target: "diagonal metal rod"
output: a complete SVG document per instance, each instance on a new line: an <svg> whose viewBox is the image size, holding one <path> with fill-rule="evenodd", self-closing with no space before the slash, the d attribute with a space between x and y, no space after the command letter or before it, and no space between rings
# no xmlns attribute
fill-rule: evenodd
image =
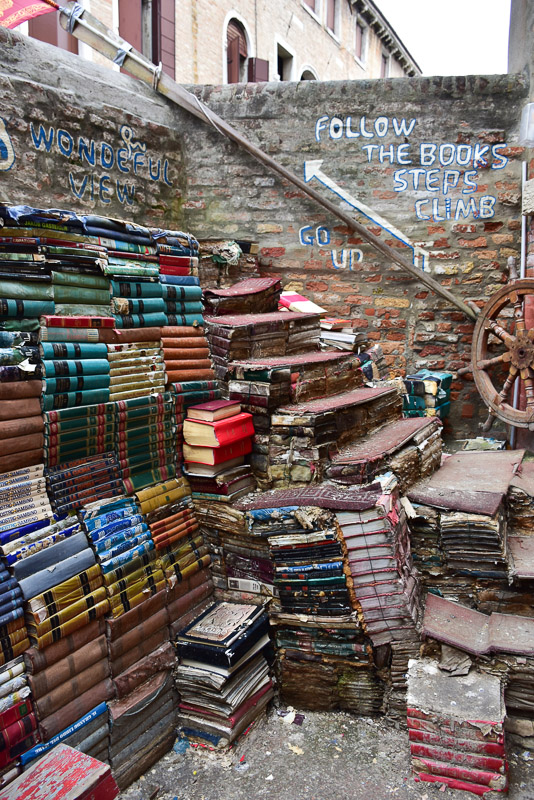
<svg viewBox="0 0 534 800"><path fill-rule="evenodd" d="M344 223L350 230L356 233L376 250L435 293L460 310L471 320L477 320L476 312L430 276L414 267L409 261L385 243L352 217L319 193L241 134L196 97L164 73L124 40L104 26L100 21L85 10L77 17L71 16L74 9L81 10L76 2L71 2L60 10L62 26L91 47L112 60L120 53L123 57L121 64L130 73L152 87L160 93L240 146L262 163L298 188L301 192Z"/></svg>

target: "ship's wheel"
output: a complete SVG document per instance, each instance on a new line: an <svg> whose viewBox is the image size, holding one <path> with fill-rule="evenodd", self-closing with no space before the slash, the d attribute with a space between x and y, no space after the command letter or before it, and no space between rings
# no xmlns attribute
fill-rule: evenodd
<svg viewBox="0 0 534 800"><path fill-rule="evenodd" d="M474 330L472 348L472 373L478 390L489 411L489 417L483 428L488 431L496 417L509 425L534 430L534 328L527 328L528 309L531 302L534 316L534 279L514 280L515 275L512 271L512 281L494 294L480 312ZM514 392L517 398L517 385L521 396L523 410L514 407Z"/></svg>

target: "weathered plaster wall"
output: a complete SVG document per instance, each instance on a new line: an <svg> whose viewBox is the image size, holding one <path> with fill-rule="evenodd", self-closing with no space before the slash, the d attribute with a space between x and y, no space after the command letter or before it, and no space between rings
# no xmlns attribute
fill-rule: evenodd
<svg viewBox="0 0 534 800"><path fill-rule="evenodd" d="M125 218L185 226L201 238L237 237L258 240L265 271L283 276L284 284L308 294L335 314L354 316L383 347L391 367L411 370L420 366L456 369L469 361L472 326L461 313L427 291L348 232L336 221L235 146L134 81L44 46L0 31L0 82L4 100L1 113L16 158L10 169L0 173L0 198L12 202L91 209ZM289 168L302 175L307 161L311 185L351 210L377 234L425 266L435 278L463 298L485 299L506 280L506 258L519 254L521 149L517 145L518 120L529 88L519 75L348 82L244 85L194 89L218 113ZM485 414L472 383L455 382L453 422L457 432L473 431ZM109 145L114 154L114 166L106 170L99 160L93 169L78 157L78 135ZM41 123L47 135L52 127L56 133L48 152L43 140L36 144L33 136ZM147 169L150 157L162 167L159 180L151 179ZM124 194L124 181L136 185L130 202ZM132 128L131 138L125 142L123 124Z"/></svg>

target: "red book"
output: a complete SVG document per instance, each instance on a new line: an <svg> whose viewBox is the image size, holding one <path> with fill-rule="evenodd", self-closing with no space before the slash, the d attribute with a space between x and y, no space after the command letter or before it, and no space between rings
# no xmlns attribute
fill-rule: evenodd
<svg viewBox="0 0 534 800"><path fill-rule="evenodd" d="M189 462L211 465L220 464L224 462L250 453L252 449L252 437L243 438L233 443L218 447L213 447L191 446L187 444L183 445L184 459Z"/></svg>
<svg viewBox="0 0 534 800"><path fill-rule="evenodd" d="M184 440L190 445L218 447L230 444L246 437L253 436L255 432L251 413L243 412L230 417L216 421L186 419L183 426Z"/></svg>
<svg viewBox="0 0 534 800"><path fill-rule="evenodd" d="M198 265L198 257L180 256L175 256L163 254L159 253L159 261L160 265L179 267L192 267Z"/></svg>
<svg viewBox="0 0 534 800"><path fill-rule="evenodd" d="M88 800L92 798L100 800L114 800L119 794L119 789L113 777L109 766L64 744L59 744L32 765L21 775L0 791L0 800L52 800Z"/></svg>
<svg viewBox="0 0 534 800"><path fill-rule="evenodd" d="M219 400L208 401L204 403L191 406L187 409L187 419L202 420L212 422L233 416L241 412L241 406L239 402L234 400Z"/></svg>
<svg viewBox="0 0 534 800"><path fill-rule="evenodd" d="M179 276L187 276L191 274L191 267L180 266L160 265L160 274L166 275Z"/></svg>
<svg viewBox="0 0 534 800"><path fill-rule="evenodd" d="M34 712L32 712L13 722L6 728L0 731L0 752L7 752L16 745L25 740L37 727L37 723Z"/></svg>
<svg viewBox="0 0 534 800"><path fill-rule="evenodd" d="M113 317L66 316L44 315L40 317L41 324L47 327L85 328L112 328L116 325Z"/></svg>
<svg viewBox="0 0 534 800"><path fill-rule="evenodd" d="M0 714L0 729L4 730L9 726L31 713L33 709L30 698L21 701L15 705Z"/></svg>

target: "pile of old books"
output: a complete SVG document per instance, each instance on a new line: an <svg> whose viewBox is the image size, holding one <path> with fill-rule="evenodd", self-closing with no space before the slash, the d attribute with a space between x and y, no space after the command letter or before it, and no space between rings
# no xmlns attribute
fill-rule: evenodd
<svg viewBox="0 0 534 800"><path fill-rule="evenodd" d="M23 344L25 334L13 333L1 330L0 323L0 473L42 463L43 459L44 427L40 404L41 381L34 379L42 377L38 347Z"/></svg>
<svg viewBox="0 0 534 800"><path fill-rule="evenodd" d="M30 694L25 664L22 655L5 663L0 671L0 787L8 783L20 773L20 768L16 762L20 755L39 741L39 734L37 728L37 721Z"/></svg>
<svg viewBox="0 0 534 800"><path fill-rule="evenodd" d="M259 278L258 259L259 246L257 242L253 242L241 240L237 241L203 240L199 246L200 259L199 270L201 281L203 287L218 288L231 285L246 278Z"/></svg>
<svg viewBox="0 0 534 800"><path fill-rule="evenodd" d="M271 660L268 616L260 606L221 602L213 605L179 633L176 639L179 661L176 671L176 681L180 696L178 722L184 735L192 741L206 743L216 747L229 745L258 719L274 693L269 666Z"/></svg>
<svg viewBox="0 0 534 800"><path fill-rule="evenodd" d="M440 463L442 447L439 419L416 418L414 419L401 419L381 428L355 444L343 447L337 452L330 453L331 463L326 470L326 475L337 482L345 484L363 484L371 482L381 473L390 470L396 475L401 491L405 491L415 483L431 474Z"/></svg>
<svg viewBox="0 0 534 800"><path fill-rule="evenodd" d="M163 393L147 394L131 399L118 401L115 405L115 449L117 453L126 491L131 493L159 480L166 480L174 476L176 459L174 404L170 393Z"/></svg>
<svg viewBox="0 0 534 800"><path fill-rule="evenodd" d="M58 456L57 466L49 466L46 470L46 484L51 503L56 514L63 514L100 499L111 497L123 491L120 469L115 452L103 452L101 455L89 456L66 462Z"/></svg>
<svg viewBox="0 0 534 800"><path fill-rule="evenodd" d="M244 512L249 534L260 542L267 537L274 568L273 599L270 606L270 622L276 637L277 672L281 695L285 701L297 707L324 710L339 708L350 709L358 713L377 713L382 706L385 688L373 663L371 645L358 614L344 542L337 525L335 508L358 508L366 503L357 492L323 484L317 487L271 492L243 499L238 505Z"/></svg>
<svg viewBox="0 0 534 800"><path fill-rule="evenodd" d="M315 314L303 314L296 312L271 312L263 314L249 314L214 317L206 317L210 349L215 368L215 375L220 380L225 380L227 373L227 363L231 361L299 353L317 349L319 340L319 316Z"/></svg>
<svg viewBox="0 0 534 800"><path fill-rule="evenodd" d="M173 384L198 381L211 381L214 377L207 340L203 329L198 326L166 326L161 329L161 336L167 379L167 383Z"/></svg>
<svg viewBox="0 0 534 800"><path fill-rule="evenodd" d="M500 677L473 670L467 675L452 676L440 670L438 663L429 659L411 662L408 675L408 722L413 771L418 780L445 785L452 789L461 789L481 796L490 791L506 792L508 784L507 773L508 768L504 748L504 720L505 714Z"/></svg>
<svg viewBox="0 0 534 800"><path fill-rule="evenodd" d="M330 453L344 444L355 440L400 417L401 401L396 389L388 387L375 388L363 388L325 398L279 408L272 416L271 436L269 442L270 475L275 488L319 482L322 478Z"/></svg>
<svg viewBox="0 0 534 800"><path fill-rule="evenodd" d="M250 470L235 469L243 465L245 455L251 452L254 429L251 413L241 412L240 404L233 401L216 400L202 404L189 406L183 428L184 443L184 458L186 465L186 473L194 493L204 495L213 495L212 499L229 502L246 493L255 485Z"/></svg>
<svg viewBox="0 0 534 800"><path fill-rule="evenodd" d="M343 319L326 317L321 320L321 331L320 338L321 346L325 348L332 348L356 352L363 349L368 340L368 336L365 331L359 331L354 327L350 319Z"/></svg>
<svg viewBox="0 0 534 800"><path fill-rule="evenodd" d="M248 278L229 287L221 289L209 288L204 290L204 300L206 304L206 310L209 315L216 316L235 314L254 314L265 313L277 310L281 289L280 280L273 278Z"/></svg>
<svg viewBox="0 0 534 800"><path fill-rule="evenodd" d="M407 376L404 381L406 391L403 403L404 416L410 417L425 416L438 417L442 419L446 418L450 412L450 392L453 375L447 372L431 371L424 369Z"/></svg>

